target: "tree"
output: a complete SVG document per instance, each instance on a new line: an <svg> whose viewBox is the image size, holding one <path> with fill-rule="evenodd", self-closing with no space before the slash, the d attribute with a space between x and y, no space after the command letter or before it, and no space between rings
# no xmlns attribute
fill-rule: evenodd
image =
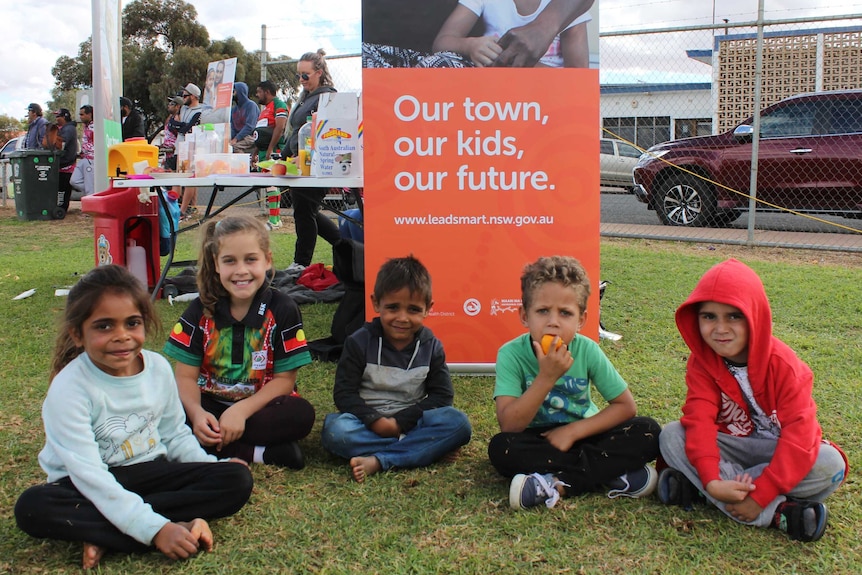
<svg viewBox="0 0 862 575"><path fill-rule="evenodd" d="M123 9L123 95L132 99L144 116L151 139L160 130L166 113L166 99L190 82L202 85L208 62L233 57L237 58L236 80L249 83L253 90L260 77L260 64L258 55L249 52L234 38L210 42L206 28L197 21L197 11L193 6L181 0L135 0ZM74 102L74 91L92 87L92 38L81 43L76 57L60 56L51 71L55 79L52 105L69 107L68 102Z"/></svg>
<svg viewBox="0 0 862 575"><path fill-rule="evenodd" d="M0 145L2 145L12 138L17 136L22 132L26 130L27 123L23 121L4 114L0 115Z"/></svg>
<svg viewBox="0 0 862 575"><path fill-rule="evenodd" d="M197 22L197 12L193 6L182 1L170 0L138 0L127 5L123 11L123 31L128 40L142 46L156 45L168 53L173 53L181 46L206 48L209 43L209 36L205 27Z"/></svg>

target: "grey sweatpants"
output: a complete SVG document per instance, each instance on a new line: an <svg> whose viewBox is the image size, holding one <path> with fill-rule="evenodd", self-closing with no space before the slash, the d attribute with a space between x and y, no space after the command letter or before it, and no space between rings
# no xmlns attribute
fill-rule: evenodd
<svg viewBox="0 0 862 575"><path fill-rule="evenodd" d="M846 471L845 462L839 450L827 443L822 443L813 468L790 492L780 495L768 504L754 521L746 524L767 528L771 523L778 505L786 500L787 496L794 498L821 502L840 486ZM765 438L739 437L718 433L718 445L720 454L719 473L722 480L733 480L736 476L747 473L756 480L770 462L777 444L776 440ZM737 521L727 510L724 503L713 498L705 490L695 469L688 459L685 450L685 430L678 420L664 426L659 438L661 454L667 464L683 473L707 499L725 514Z"/></svg>

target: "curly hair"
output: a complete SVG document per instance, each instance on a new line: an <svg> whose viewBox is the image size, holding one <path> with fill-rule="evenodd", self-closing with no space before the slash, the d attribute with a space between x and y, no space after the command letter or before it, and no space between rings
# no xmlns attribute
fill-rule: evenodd
<svg viewBox="0 0 862 575"><path fill-rule="evenodd" d="M555 282L567 287L572 287L577 294L579 307L582 311L586 310L587 301L590 294L590 281L584 268L576 258L569 256L550 256L541 258L525 266L521 278L522 304L525 309L529 307L533 296L538 287L549 282Z"/></svg>

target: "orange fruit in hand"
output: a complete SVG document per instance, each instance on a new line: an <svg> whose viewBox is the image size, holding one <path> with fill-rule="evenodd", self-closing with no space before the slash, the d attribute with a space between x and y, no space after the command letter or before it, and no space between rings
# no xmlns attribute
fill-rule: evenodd
<svg viewBox="0 0 862 575"><path fill-rule="evenodd" d="M551 345L553 340L558 336L547 334L542 337L541 342L541 346L543 353L547 355L549 353ZM565 344L562 339L558 339L556 344L555 349L558 349Z"/></svg>

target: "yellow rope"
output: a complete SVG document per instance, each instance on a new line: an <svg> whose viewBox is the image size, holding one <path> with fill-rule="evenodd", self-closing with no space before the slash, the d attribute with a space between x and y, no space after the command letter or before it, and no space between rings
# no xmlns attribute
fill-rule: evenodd
<svg viewBox="0 0 862 575"><path fill-rule="evenodd" d="M753 198L748 194L734 189L704 177L698 174L662 158L650 154L654 159L658 159L680 171L690 175L748 199L753 199L758 203L778 210L848 231L856 233L862 233L862 230L857 229L841 224L822 219L813 215L801 213L794 210L767 202L758 198ZM648 151L625 139L605 128L601 130L615 139L620 140L631 145L639 150L643 153L649 153Z"/></svg>

